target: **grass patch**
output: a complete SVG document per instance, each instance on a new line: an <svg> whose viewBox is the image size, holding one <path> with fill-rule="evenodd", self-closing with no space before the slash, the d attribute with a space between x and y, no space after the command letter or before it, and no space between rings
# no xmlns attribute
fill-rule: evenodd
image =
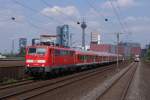
<svg viewBox="0 0 150 100"><path fill-rule="evenodd" d="M2 84L9 84L17 82L17 80L13 79L4 78L1 83Z"/></svg>
<svg viewBox="0 0 150 100"><path fill-rule="evenodd" d="M32 77L28 77L25 79L29 80L33 80L35 78Z"/></svg>

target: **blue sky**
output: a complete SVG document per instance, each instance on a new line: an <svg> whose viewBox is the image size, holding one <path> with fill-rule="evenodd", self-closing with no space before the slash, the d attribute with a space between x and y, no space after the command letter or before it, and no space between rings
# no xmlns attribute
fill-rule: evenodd
<svg viewBox="0 0 150 100"><path fill-rule="evenodd" d="M99 32L101 35L101 41L104 43L109 43L114 44L116 40L114 33L118 32L122 32L121 41L128 41L137 42L141 43L142 47L146 44L150 43L150 36L149 38L150 30L150 15L149 11L150 7L150 1L146 0L0 0L0 35L1 33L0 40L0 52L9 52L11 49L11 41L15 39L16 52L18 47L18 38L22 37L26 37L28 40L28 44L30 44L32 38L39 37L40 34L56 34L56 26L66 24L70 24L70 31L73 35L74 46L81 45L81 31L80 26L76 24L77 21L81 21L83 17L84 17L88 25L86 32L86 42L89 46L90 38L90 32ZM117 18L113 10L111 2L117 11L122 24L124 28L121 27ZM16 17L15 21L11 20L11 17ZM108 20L106 23L104 20L106 17Z"/></svg>

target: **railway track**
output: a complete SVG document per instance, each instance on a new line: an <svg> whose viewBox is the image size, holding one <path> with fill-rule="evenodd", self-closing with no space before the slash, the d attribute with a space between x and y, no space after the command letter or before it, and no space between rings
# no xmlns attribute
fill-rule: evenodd
<svg viewBox="0 0 150 100"><path fill-rule="evenodd" d="M121 100L125 100L126 97L129 89L131 85L133 79L137 68L137 65L134 70L133 68L133 73L131 73L131 77L130 75L128 82L127 81L127 85L124 90L121 96Z"/></svg>
<svg viewBox="0 0 150 100"><path fill-rule="evenodd" d="M21 58L23 59L14 59L10 58L12 59L0 59L0 61L25 61L25 59Z"/></svg>
<svg viewBox="0 0 150 100"><path fill-rule="evenodd" d="M34 82L36 81L30 80L25 79L25 80L18 81L13 83L5 84L0 85L0 91L4 89L11 88L22 85L26 85Z"/></svg>
<svg viewBox="0 0 150 100"><path fill-rule="evenodd" d="M14 67L23 67L25 64L25 60L21 59L0 59L0 68Z"/></svg>
<svg viewBox="0 0 150 100"><path fill-rule="evenodd" d="M82 72L71 75L64 77L56 79L49 80L37 82L26 85L24 84L20 86L20 85L15 86L17 87L10 87L6 88L1 91L0 92L0 99L30 99L46 93L49 92L50 92L59 88L61 88L67 85L72 84L81 80L83 80L99 74L101 73L101 74L106 71L111 70L115 67L113 66L108 66L106 67L102 67L95 69Z"/></svg>
<svg viewBox="0 0 150 100"><path fill-rule="evenodd" d="M109 100L111 97L111 100L125 100L127 94L133 79L138 65L138 63L135 63L124 73L116 80L114 81L116 82L112 82L114 83L101 94L95 99L97 100ZM120 82L123 81L125 82L124 85L119 85L123 83ZM120 92L116 91L115 90L115 89L117 90L118 87ZM111 93L113 92L117 92L115 93ZM117 97L114 96L119 96ZM124 80L125 79L127 80Z"/></svg>

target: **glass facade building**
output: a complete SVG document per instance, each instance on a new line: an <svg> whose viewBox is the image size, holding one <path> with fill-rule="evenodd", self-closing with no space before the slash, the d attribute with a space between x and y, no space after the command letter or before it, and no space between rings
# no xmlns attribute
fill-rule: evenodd
<svg viewBox="0 0 150 100"><path fill-rule="evenodd" d="M57 31L57 37L58 35L57 40L57 42L56 43L61 46L69 47L70 46L69 42L70 44L70 38L69 29L69 25L64 25L62 26L57 26L56 33Z"/></svg>

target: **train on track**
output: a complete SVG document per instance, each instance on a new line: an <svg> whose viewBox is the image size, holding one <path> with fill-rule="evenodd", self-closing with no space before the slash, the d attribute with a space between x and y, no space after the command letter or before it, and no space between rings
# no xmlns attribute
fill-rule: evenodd
<svg viewBox="0 0 150 100"><path fill-rule="evenodd" d="M135 55L134 57L134 61L137 62L141 61L140 60L140 56L139 55Z"/></svg>
<svg viewBox="0 0 150 100"><path fill-rule="evenodd" d="M52 72L56 72L64 70L80 69L85 67L89 67L96 66L96 65L109 63L116 62L117 60L117 54L106 53L102 52L84 51L80 50L76 50L72 48L68 48L56 46L40 45L36 45L32 46L28 46L26 49L26 67L25 69L27 74L34 76L35 75L46 75ZM120 54L118 58L120 60L122 60L123 58Z"/></svg>

